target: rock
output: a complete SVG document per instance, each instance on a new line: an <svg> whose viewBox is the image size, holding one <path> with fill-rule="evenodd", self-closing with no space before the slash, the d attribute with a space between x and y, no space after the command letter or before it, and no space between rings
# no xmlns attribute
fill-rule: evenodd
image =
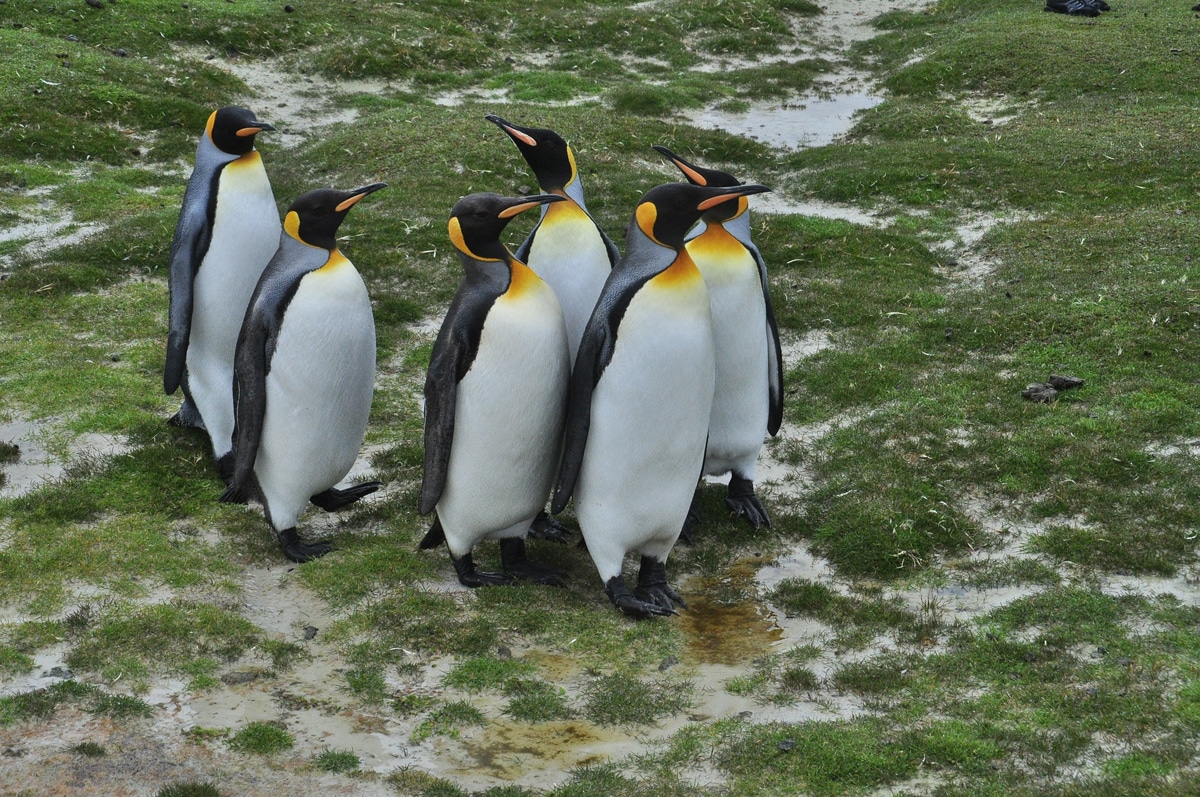
<svg viewBox="0 0 1200 797"><path fill-rule="evenodd" d="M1022 393L1023 397L1028 400L1040 403L1051 403L1055 401L1057 396L1058 391L1050 385L1045 383L1033 383L1028 385Z"/></svg>
<svg viewBox="0 0 1200 797"><path fill-rule="evenodd" d="M1055 389L1060 391L1082 387L1084 384L1084 380L1073 376L1053 374L1049 377L1048 384Z"/></svg>
<svg viewBox="0 0 1200 797"><path fill-rule="evenodd" d="M316 627L309 625L303 629L304 634L304 638L306 641L310 641L316 637L318 630Z"/></svg>
<svg viewBox="0 0 1200 797"><path fill-rule="evenodd" d="M100 9L104 8L104 3L100 0L85 0L87 5L93 8Z"/></svg>
<svg viewBox="0 0 1200 797"><path fill-rule="evenodd" d="M658 668L660 672L664 672L677 664L678 664L678 659L675 655L670 655L661 662Z"/></svg>

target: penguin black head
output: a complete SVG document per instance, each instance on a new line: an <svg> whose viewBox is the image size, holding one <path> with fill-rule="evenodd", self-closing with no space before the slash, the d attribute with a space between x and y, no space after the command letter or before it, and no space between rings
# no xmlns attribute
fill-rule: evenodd
<svg viewBox="0 0 1200 797"><path fill-rule="evenodd" d="M369 194L386 187L387 183L376 183L349 191L326 188L314 190L304 194L291 203L284 219L284 229L293 238L303 243L332 251L337 248L336 233L341 223L352 206Z"/></svg>
<svg viewBox="0 0 1200 797"><path fill-rule="evenodd" d="M254 149L255 137L259 132L276 130L271 124L257 119L252 111L238 106L227 106L214 111L209 117L206 128L206 134L221 151L233 155L243 155Z"/></svg>
<svg viewBox="0 0 1200 797"><path fill-rule="evenodd" d="M683 248L685 234L707 211L722 204L736 200L741 197L770 191L766 186L755 184L720 187L699 186L688 183L669 183L652 188L640 200L635 211L633 221L642 232L657 243L676 249Z"/></svg>
<svg viewBox="0 0 1200 797"><path fill-rule="evenodd" d="M741 181L729 173L720 170L701 167L687 161L664 146L653 145L654 149L671 161L683 174L690 184L701 186L720 187L729 187L742 185ZM748 203L744 198L738 201L721 203L704 214L703 218L712 221L723 221L736 217L748 207Z"/></svg>
<svg viewBox="0 0 1200 797"><path fill-rule="evenodd" d="M484 117L498 126L513 140L537 178L541 189L548 192L562 190L575 179L577 171L573 152L565 140L553 130L524 127L513 124L494 114Z"/></svg>
<svg viewBox="0 0 1200 797"><path fill-rule="evenodd" d="M460 199L453 208L449 222L449 235L456 249L465 255L479 261L498 261L507 259L507 250L498 237L512 218L525 211L545 204L565 200L562 196L550 194L508 198L492 193L476 193Z"/></svg>

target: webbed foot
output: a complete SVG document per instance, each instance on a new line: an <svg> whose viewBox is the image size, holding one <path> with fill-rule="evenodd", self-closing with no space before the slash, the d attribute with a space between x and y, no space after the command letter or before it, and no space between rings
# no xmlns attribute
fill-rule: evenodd
<svg viewBox="0 0 1200 797"><path fill-rule="evenodd" d="M344 489L330 488L311 497L310 501L315 505L328 512L337 511L376 491L382 486L382 482L371 481L353 485Z"/></svg>
<svg viewBox="0 0 1200 797"><path fill-rule="evenodd" d="M477 588L482 586L505 585L512 584L513 580L511 576L503 573L497 573L480 571L475 568L471 552L457 558L451 554L451 559L461 584L470 588Z"/></svg>
<svg viewBox="0 0 1200 797"><path fill-rule="evenodd" d="M565 544L569 542L572 534L571 530L560 522L550 517L548 513L543 510L534 519L529 529L528 536L535 539L547 540Z"/></svg>
<svg viewBox="0 0 1200 797"><path fill-rule="evenodd" d="M745 516L756 531L764 525L770 529L771 523L769 517L754 492L753 481L742 478L735 474L731 474L731 478L725 502L732 514L734 520Z"/></svg>
<svg viewBox="0 0 1200 797"><path fill-rule="evenodd" d="M620 576L615 576L607 581L605 585L605 590L612 603L622 612L627 615L638 618L645 618L655 616L668 616L676 613L673 609L664 607L657 603L644 600L629 591Z"/></svg>
<svg viewBox="0 0 1200 797"><path fill-rule="evenodd" d="M279 533L279 541L283 552L287 558L294 562L303 563L320 557L334 550L331 544L319 541L315 542L306 542L300 538L294 526Z"/></svg>
<svg viewBox="0 0 1200 797"><path fill-rule="evenodd" d="M565 586L563 574L558 570L531 560L527 557L525 542L520 538L507 538L499 541L502 562L505 572L514 578L534 583L555 586Z"/></svg>
<svg viewBox="0 0 1200 797"><path fill-rule="evenodd" d="M687 610L688 607L682 596L668 583L666 576L665 563L643 555L635 595L643 601L654 604L674 614L675 605Z"/></svg>
<svg viewBox="0 0 1200 797"><path fill-rule="evenodd" d="M232 481L235 468L235 454L231 451L215 460L218 474L222 481L227 485Z"/></svg>

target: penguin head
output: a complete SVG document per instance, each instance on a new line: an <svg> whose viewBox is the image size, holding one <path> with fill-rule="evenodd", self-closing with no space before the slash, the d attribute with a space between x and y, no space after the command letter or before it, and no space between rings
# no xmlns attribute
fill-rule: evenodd
<svg viewBox="0 0 1200 797"><path fill-rule="evenodd" d="M683 174L690 184L701 186L728 187L743 185L740 181L732 175L720 170L701 167L687 161L664 146L653 145L654 149L671 161ZM742 197L735 202L719 203L702 216L706 221L719 222L734 218L748 209L748 200Z"/></svg>
<svg viewBox="0 0 1200 797"><path fill-rule="evenodd" d="M320 247L331 251L337 248L336 233L341 223L352 206L369 194L386 187L387 183L375 183L357 189L346 191L328 188L314 190L304 194L290 204L284 220L284 231L293 238L310 246Z"/></svg>
<svg viewBox="0 0 1200 797"><path fill-rule="evenodd" d="M506 261L509 255L499 236L512 218L527 210L554 202L563 201L566 197L550 194L508 198L492 193L476 193L460 199L452 210L448 226L451 240L456 249L465 256L480 261Z"/></svg>
<svg viewBox="0 0 1200 797"><path fill-rule="evenodd" d="M720 187L695 185L688 183L669 183L652 188L641 198L634 213L633 222L642 233L660 245L678 249L683 247L685 234L706 212L725 203L737 204L741 197L770 191L766 186L755 184Z"/></svg>
<svg viewBox="0 0 1200 797"><path fill-rule="evenodd" d="M516 126L493 113L484 117L498 126L513 140L537 178L542 191L560 191L576 179L577 171L573 151L564 139L553 130Z"/></svg>
<svg viewBox="0 0 1200 797"><path fill-rule="evenodd" d="M271 124L257 119L252 111L238 106L226 106L215 111L210 115L206 127L206 133L215 146L225 153L241 156L254 149L255 137L259 132L276 130Z"/></svg>

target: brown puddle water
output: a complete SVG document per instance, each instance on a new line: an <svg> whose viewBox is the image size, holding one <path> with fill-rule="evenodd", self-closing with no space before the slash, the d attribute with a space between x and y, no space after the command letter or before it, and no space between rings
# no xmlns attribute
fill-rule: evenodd
<svg viewBox="0 0 1200 797"><path fill-rule="evenodd" d="M761 560L753 559L735 563L730 575L722 578L697 578L689 582L686 598L689 608L681 612L677 623L686 636L687 656L691 662L698 664L738 665L769 654L773 645L783 639L783 632L776 620L775 614L754 599L756 592L754 581Z"/></svg>
<svg viewBox="0 0 1200 797"><path fill-rule="evenodd" d="M470 760L469 773L474 777L484 776L510 782L527 778L537 770L542 770L543 774L562 773L577 767L602 763L613 757L614 747L628 743L628 735L614 728L602 728L587 722L570 720L534 724L493 719L477 737L462 741L463 752Z"/></svg>

